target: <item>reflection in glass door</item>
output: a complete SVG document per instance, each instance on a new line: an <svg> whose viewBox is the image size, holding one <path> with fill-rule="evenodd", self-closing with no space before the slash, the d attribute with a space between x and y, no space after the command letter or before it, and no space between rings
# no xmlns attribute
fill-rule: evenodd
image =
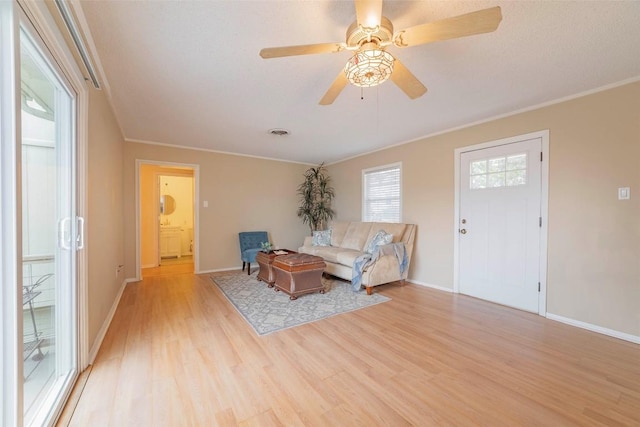
<svg viewBox="0 0 640 427"><path fill-rule="evenodd" d="M21 122L22 139L21 150L22 263L23 381L24 425L41 425L51 418L76 373L77 362L76 299L76 261L75 254L81 239L81 225L75 217L74 116L74 98L71 92L24 30L20 32Z"/></svg>

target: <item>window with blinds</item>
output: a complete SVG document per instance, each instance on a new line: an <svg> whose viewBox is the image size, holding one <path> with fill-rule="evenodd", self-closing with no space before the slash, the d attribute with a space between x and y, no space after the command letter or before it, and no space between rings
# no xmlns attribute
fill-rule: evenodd
<svg viewBox="0 0 640 427"><path fill-rule="evenodd" d="M362 217L364 222L388 222L397 223L401 222L401 163L363 170L363 213Z"/></svg>

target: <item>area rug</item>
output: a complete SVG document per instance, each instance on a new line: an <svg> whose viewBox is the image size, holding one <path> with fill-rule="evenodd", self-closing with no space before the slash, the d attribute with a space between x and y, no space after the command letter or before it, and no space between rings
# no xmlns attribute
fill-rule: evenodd
<svg viewBox="0 0 640 427"><path fill-rule="evenodd" d="M325 294L316 293L299 296L297 300L290 300L288 295L283 292L277 292L272 288L268 288L267 284L256 279L257 272L249 275L239 273L221 276L211 276L211 280L217 285L246 321L251 325L258 335L264 335L285 329L389 301L391 299L378 293L368 296L365 291L355 293L351 290L349 282L323 277L322 281L325 289Z"/></svg>

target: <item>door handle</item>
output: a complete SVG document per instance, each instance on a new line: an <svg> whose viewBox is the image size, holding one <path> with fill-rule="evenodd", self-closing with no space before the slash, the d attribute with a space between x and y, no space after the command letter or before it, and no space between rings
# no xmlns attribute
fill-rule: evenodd
<svg viewBox="0 0 640 427"><path fill-rule="evenodd" d="M70 235L67 239L67 224L69 224L71 219L68 217L61 219L58 223L58 245L61 249L65 250L69 250L71 242L70 239Z"/></svg>
<svg viewBox="0 0 640 427"><path fill-rule="evenodd" d="M77 232L76 243L76 250L80 250L84 248L84 218L82 217L76 217L76 228Z"/></svg>
<svg viewBox="0 0 640 427"><path fill-rule="evenodd" d="M467 230L466 232L466 229L461 229L458 231L462 234L466 234Z"/></svg>

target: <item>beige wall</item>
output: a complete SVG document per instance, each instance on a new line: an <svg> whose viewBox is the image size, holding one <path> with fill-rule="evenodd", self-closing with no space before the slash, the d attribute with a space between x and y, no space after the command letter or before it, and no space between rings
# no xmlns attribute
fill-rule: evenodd
<svg viewBox="0 0 640 427"><path fill-rule="evenodd" d="M340 220L359 220L361 216L361 169L402 161L403 167L403 222L418 224L416 245L409 275L412 280L448 288L453 288L454 197L454 152L457 148L546 129L550 130L550 158L547 311L553 314L633 335L640 335L640 82L502 119L410 143L328 166L336 191L336 211ZM631 187L631 200L617 201L617 187Z"/></svg>
<svg viewBox="0 0 640 427"><path fill-rule="evenodd" d="M89 348L92 348L98 333L105 321L114 302L125 277L123 272L116 278L117 265L124 265L123 224L123 153L124 141L104 92L90 89L89 114L87 182L88 192L88 217L86 221L87 231L89 341Z"/></svg>
<svg viewBox="0 0 640 427"><path fill-rule="evenodd" d="M135 161L140 160L186 164L199 166L199 225L199 270L203 272L241 267L237 232L243 231L266 230L272 242L277 246L294 249L300 246L308 230L296 214L298 202L296 194L297 187L302 180L306 165L284 162L130 142L125 144L124 161L124 199L126 277L133 278L137 276L135 255ZM203 201L209 201L209 208L203 208Z"/></svg>

